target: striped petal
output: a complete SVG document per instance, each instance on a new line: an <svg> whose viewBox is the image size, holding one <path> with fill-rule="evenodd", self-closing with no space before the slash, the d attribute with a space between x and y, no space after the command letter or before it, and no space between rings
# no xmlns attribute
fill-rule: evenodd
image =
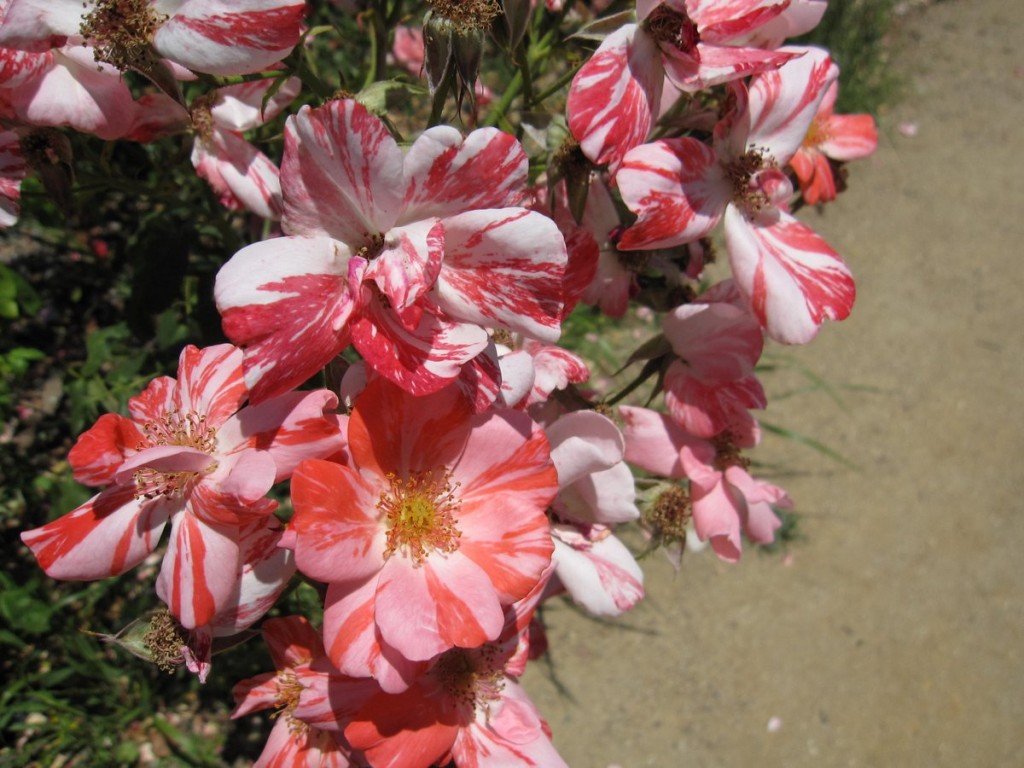
<svg viewBox="0 0 1024 768"><path fill-rule="evenodd" d="M748 146L754 146L767 152L781 165L786 164L803 142L828 88L838 76L838 68L834 66L825 50L807 47L788 47L781 50L793 54L801 54L777 70L762 73L751 79L748 98L749 124Z"/></svg>
<svg viewBox="0 0 1024 768"><path fill-rule="evenodd" d="M275 471L274 461L265 451L247 450L230 457L222 457L216 472L203 478L192 490L190 496L191 508L198 517L212 524L221 523L236 527L256 518L265 518L273 513L278 506L276 501L265 498L273 483Z"/></svg>
<svg viewBox="0 0 1024 768"><path fill-rule="evenodd" d="M693 20L701 30L701 37L718 42L749 34L764 24L781 14L789 4L788 0L668 0L669 4L679 6L684 5Z"/></svg>
<svg viewBox="0 0 1024 768"><path fill-rule="evenodd" d="M391 473L404 477L412 473L453 465L463 451L469 428L470 401L457 387L449 387L425 397L413 396L387 380L375 378L358 397L349 423L348 440L353 462L360 470L370 470L381 476Z"/></svg>
<svg viewBox="0 0 1024 768"><path fill-rule="evenodd" d="M324 235L346 242L354 249L371 245L372 238L388 231L397 223L405 190L402 152L384 124L354 100L331 101L319 109L304 107L288 121L285 131L285 150L282 162L282 185L285 202L284 229L290 234L313 236Z"/></svg>
<svg viewBox="0 0 1024 768"><path fill-rule="evenodd" d="M86 485L103 486L113 482L115 474L121 465L143 440L143 434L135 423L121 416L114 414L105 414L86 432L79 437L68 456L68 460L74 468L74 476L77 481Z"/></svg>
<svg viewBox="0 0 1024 768"><path fill-rule="evenodd" d="M187 511L174 517L170 539L156 586L158 596L166 603L170 611L184 627L190 629L209 624L222 607L226 605L236 588L239 570L239 545L237 539L237 529L206 523Z"/></svg>
<svg viewBox="0 0 1024 768"><path fill-rule="evenodd" d="M777 68L792 58L794 54L768 50L760 48L713 44L702 42L697 45L698 58L680 54L670 49L665 57L664 64L666 75L675 86L684 92L693 93L760 72Z"/></svg>
<svg viewBox="0 0 1024 768"><path fill-rule="evenodd" d="M167 518L181 502L134 498L134 489L115 486L102 492L71 512L44 526L21 533L22 541L31 549L41 567L51 578L73 580L94 580L118 575L136 566L155 549Z"/></svg>
<svg viewBox="0 0 1024 768"><path fill-rule="evenodd" d="M412 394L426 395L443 388L458 376L463 366L486 348L488 341L487 333L476 324L455 322L416 306L410 309L421 310L419 320L409 328L400 316L389 307L385 307L379 297L370 301L359 316L351 324L352 342L371 368Z"/></svg>
<svg viewBox="0 0 1024 768"><path fill-rule="evenodd" d="M186 346L179 355L177 401L183 416L191 411L206 419L211 426L218 427L241 407L247 396L246 386L242 376L242 351L229 344L223 344L201 349L191 345Z"/></svg>
<svg viewBox="0 0 1024 768"><path fill-rule="evenodd" d="M368 265L362 276L363 281L373 281L391 306L401 311L411 306L435 284L444 253L444 226L435 219L427 219L404 226L394 228L385 235L382 250Z"/></svg>
<svg viewBox="0 0 1024 768"><path fill-rule="evenodd" d="M7 88L13 88L21 85L28 79L38 72L45 70L53 65L53 53L48 51L34 52L9 48L0 48L0 87Z"/></svg>
<svg viewBox="0 0 1024 768"><path fill-rule="evenodd" d="M247 210L263 218L275 221L282 217L283 205L278 168L268 157L236 133L216 128L207 140L197 138L193 146L191 161L198 175L209 183L223 206L230 210Z"/></svg>
<svg viewBox="0 0 1024 768"><path fill-rule="evenodd" d="M270 610L289 583L296 570L293 552L279 546L283 527L280 522L273 520L268 525L262 521L251 525L239 532L238 539L240 550L240 570L236 578L237 591L228 604L221 608L212 623L213 633L218 636L229 636L250 627ZM324 655L321 647L318 655Z"/></svg>
<svg viewBox="0 0 1024 768"><path fill-rule="evenodd" d="M635 24L624 26L606 38L590 60L576 74L570 87L567 105L569 127L586 157L597 165L608 165L614 169L628 151L646 141L652 122L652 115L660 101L664 75L661 54L655 41Z"/></svg>
<svg viewBox="0 0 1024 768"><path fill-rule="evenodd" d="M566 388L571 384L577 384L587 381L591 375L586 361L569 351L560 347L527 340L523 347L532 357L534 369L534 379L532 387L525 404L528 406L547 401L552 392Z"/></svg>
<svg viewBox="0 0 1024 768"><path fill-rule="evenodd" d="M345 443L342 433L342 426L347 419L334 413L339 401L334 393L322 389L311 392L301 391L289 393L242 409L219 429L217 437L221 452L226 453L249 449L265 452L273 459L276 467L274 483L288 479L300 462L308 458L329 458L344 448Z"/></svg>
<svg viewBox="0 0 1024 768"><path fill-rule="evenodd" d="M177 382L172 377L162 376L151 380L144 391L138 395L129 399L128 404L128 410L131 417L136 423L141 424L152 421L161 421L169 411L173 411L179 406L176 400L177 394Z"/></svg>
<svg viewBox="0 0 1024 768"><path fill-rule="evenodd" d="M419 565L401 557L394 557L385 564L377 586L374 611L375 621L382 639L406 658L415 661L425 661L455 646L473 648L496 638L504 625L504 613L488 573L480 566L462 554L461 550L446 556L429 557Z"/></svg>
<svg viewBox="0 0 1024 768"><path fill-rule="evenodd" d="M457 520L462 533L458 552L473 560L485 570L504 605L524 597L537 582L550 561L552 549L545 512L557 493L558 480L546 435L524 413L505 411L474 418L474 426L453 476L460 484L461 509Z"/></svg>
<svg viewBox="0 0 1024 768"><path fill-rule="evenodd" d="M439 126L427 130L414 142L404 160L406 186L401 221L406 222L422 219L449 216L475 209L502 208L518 205L522 202L527 178L528 159L515 136L490 128L475 130L463 139L460 133L450 126Z"/></svg>
<svg viewBox="0 0 1024 768"><path fill-rule="evenodd" d="M725 234L730 263L736 284L749 303L755 316L771 338L783 343L802 344L813 339L824 319L843 320L850 314L855 298L855 285L849 269L837 253L815 232L785 212L777 211L776 216L766 221L749 221L735 206L729 205L725 218Z"/></svg>
<svg viewBox="0 0 1024 768"><path fill-rule="evenodd" d="M615 179L624 203L638 216L637 221L624 232L618 243L619 248L625 250L669 247L693 241L707 234L717 223L732 193L731 185L716 157L714 149L690 137L658 141L638 147L626 155Z"/></svg>
<svg viewBox="0 0 1024 768"><path fill-rule="evenodd" d="M364 582L380 570L385 546L385 529L379 524L376 506L380 495L380 488L349 467L321 460L311 460L301 463L292 478L291 493L295 512L290 526L296 536L295 552L299 569L310 578L333 584L350 585Z"/></svg>
<svg viewBox="0 0 1024 768"><path fill-rule="evenodd" d="M330 660L342 673L355 677L374 677L385 692L399 693L407 689L422 670L423 664L405 659L401 654L380 642L374 617L377 579L372 578L352 592L333 584L328 586L324 612L324 640Z"/></svg>
<svg viewBox="0 0 1024 768"><path fill-rule="evenodd" d="M605 529L593 536L581 535L573 526L555 525L553 530L555 547L553 555L557 576L575 602L595 616L613 617L624 614L644 597L643 574L634 557L620 540Z"/></svg>
<svg viewBox="0 0 1024 768"><path fill-rule="evenodd" d="M251 401L258 402L287 391L302 383L339 353L348 343L345 328L353 308L347 275L350 251L343 243L327 238L284 237L253 244L236 253L218 273L214 292L225 333L236 344L245 346L245 380L250 389Z"/></svg>
<svg viewBox="0 0 1024 768"><path fill-rule="evenodd" d="M183 2L160 0L154 4L159 11L165 4L173 15L158 28L153 40L154 47L162 56L197 72L223 76L247 74L271 67L289 54L299 39L306 3L292 0L187 0Z"/></svg>
<svg viewBox="0 0 1024 768"><path fill-rule="evenodd" d="M855 115L832 115L824 122L823 129L824 136L819 146L822 152L829 157L841 161L848 161L863 158L874 152L878 144L877 130L873 116L865 114Z"/></svg>
<svg viewBox="0 0 1024 768"><path fill-rule="evenodd" d="M563 282L567 257L563 237L554 222L541 214L519 208L507 208L499 210L478 210L445 219L445 256L435 290L437 304L452 318L487 327L501 327L545 341L556 341L560 333Z"/></svg>

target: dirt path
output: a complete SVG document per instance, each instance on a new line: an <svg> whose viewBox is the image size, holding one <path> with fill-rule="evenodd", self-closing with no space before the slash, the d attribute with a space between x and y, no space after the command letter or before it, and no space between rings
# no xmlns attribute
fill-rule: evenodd
<svg viewBox="0 0 1024 768"><path fill-rule="evenodd" d="M1024 544L1019 457L1024 444L1024 272L1020 263L1024 231L1024 166L1018 153L1024 136L1024 53L1019 49L1024 3L1008 0L961 0L934 5L907 21L897 64L912 80L903 104L883 121L878 155L852 168L852 190L812 224L848 259L858 279L858 303L849 322L826 327L815 345L786 354L841 387L844 410L821 391L772 402L765 419L796 426L842 452L861 468L853 472L791 442L767 441L758 458L802 470L800 475L776 476L798 502L806 540L791 548L792 560L749 552L738 567L728 567L707 554L690 556L677 579L663 561L647 563L649 600L625 622L638 631L599 625L560 607L548 613L557 672L575 701L568 700L540 671L528 676L529 689L552 726L559 747L573 768L609 766L1024 766L1024 571L1019 565ZM797 381L794 376L768 379L769 399ZM915 138L896 131L902 121L919 125ZM782 727L769 731L769 718L779 718Z"/></svg>

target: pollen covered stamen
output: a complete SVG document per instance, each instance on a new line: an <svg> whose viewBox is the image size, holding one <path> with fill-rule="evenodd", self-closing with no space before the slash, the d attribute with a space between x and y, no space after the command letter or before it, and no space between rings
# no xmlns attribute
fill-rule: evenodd
<svg viewBox="0 0 1024 768"><path fill-rule="evenodd" d="M740 447L736 445L730 432L724 432L712 439L716 450L714 461L714 468L721 472L732 466L739 466L745 470L750 466L750 460L742 456Z"/></svg>
<svg viewBox="0 0 1024 768"><path fill-rule="evenodd" d="M189 447L212 455L217 448L216 428L208 425L205 416L190 412L182 416L178 411L168 411L160 421L147 422L142 427L146 439L135 448L140 451L157 446L176 446ZM136 487L135 497L151 499L159 496L172 497L181 497L201 474L193 471L163 472L147 466L136 471L133 476ZM218 464L212 460L205 472L212 472Z"/></svg>
<svg viewBox="0 0 1024 768"><path fill-rule="evenodd" d="M198 474L193 472L163 472L150 468L144 468L134 472L133 477L136 488L135 493L135 498L153 499L162 496L169 498L179 498L184 495L191 482Z"/></svg>
<svg viewBox="0 0 1024 768"><path fill-rule="evenodd" d="M170 17L155 12L147 0L98 0L88 14L84 15L80 29L81 35L93 44L95 61L106 62L123 71L127 69L146 69L156 58L150 43L159 26Z"/></svg>
<svg viewBox="0 0 1024 768"><path fill-rule="evenodd" d="M499 699L504 688L505 680L503 665L503 657L498 647L491 644L487 644L472 651L458 648L454 648L444 653L436 663L432 671L434 676L446 694L465 706L486 708Z"/></svg>
<svg viewBox="0 0 1024 768"><path fill-rule="evenodd" d="M275 702L277 710L271 715L272 719L282 715L287 719L289 732L296 735L306 733L311 728L308 724L294 716L294 711L299 703L301 694L304 689L292 670L287 670L278 674L275 680L278 692Z"/></svg>
<svg viewBox="0 0 1024 768"><path fill-rule="evenodd" d="M758 176L763 170L777 168L777 163L765 150L754 147L750 149L739 158L724 167L732 183L733 201L749 215L758 212L771 205L771 198L767 191L758 183Z"/></svg>
<svg viewBox="0 0 1024 768"><path fill-rule="evenodd" d="M191 411L183 416L177 411L167 411L161 420L147 423L143 426L146 442L138 450L148 447L168 445L190 447L208 453L213 453L217 445L215 428L207 424L206 416Z"/></svg>
<svg viewBox="0 0 1024 768"><path fill-rule="evenodd" d="M365 259L368 261L372 261L378 257L384 250L386 243L386 239L384 233L375 233L368 236L367 242L356 251L355 255Z"/></svg>
<svg viewBox="0 0 1024 768"><path fill-rule="evenodd" d="M441 475L436 471L414 472L404 480L393 473L387 474L388 487L381 495L376 508L385 516L387 525L385 559L400 550L416 564L420 564L432 552L450 553L457 550L461 533L456 525L460 502L454 495L459 483L452 484L450 470Z"/></svg>
<svg viewBox="0 0 1024 768"><path fill-rule="evenodd" d="M149 651L153 661L161 671L172 672L185 661L181 649L188 646L182 627L167 610L160 610L153 615L149 628L143 636L142 641L144 645Z"/></svg>
<svg viewBox="0 0 1024 768"><path fill-rule="evenodd" d="M214 126L211 110L213 103L213 99L210 93L197 98L191 105L190 114L193 129L201 141L209 141L212 137Z"/></svg>
<svg viewBox="0 0 1024 768"><path fill-rule="evenodd" d="M689 18L687 14L662 4L652 11L644 22L644 29L659 43L665 43L690 56L697 56L696 46L700 41L700 36L696 24Z"/></svg>
<svg viewBox="0 0 1024 768"><path fill-rule="evenodd" d="M463 30L488 30L493 22L503 12L497 0L428 0L430 6L437 15L448 19L457 27Z"/></svg>
<svg viewBox="0 0 1024 768"><path fill-rule="evenodd" d="M687 525L692 516L692 508L689 492L678 486L672 486L661 493L644 515L643 521L660 543L669 544L676 542L685 542L687 535Z"/></svg>

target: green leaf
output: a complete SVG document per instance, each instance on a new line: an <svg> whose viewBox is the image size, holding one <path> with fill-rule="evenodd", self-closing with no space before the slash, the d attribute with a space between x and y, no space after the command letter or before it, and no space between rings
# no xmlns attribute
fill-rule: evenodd
<svg viewBox="0 0 1024 768"><path fill-rule="evenodd" d="M372 113L379 115L383 115L390 111L408 103L409 96L422 96L427 94L427 89L419 84L392 80L376 81L356 94L355 99Z"/></svg>
<svg viewBox="0 0 1024 768"><path fill-rule="evenodd" d="M23 314L28 315L36 314L42 306L42 301L38 294L28 282L16 272L5 265L0 264L0 316L9 319L15 319Z"/></svg>
<svg viewBox="0 0 1024 768"><path fill-rule="evenodd" d="M0 613L5 619L8 625L14 629L33 635L43 634L49 630L52 610L48 604L34 597L24 588L8 588L0 596Z"/></svg>

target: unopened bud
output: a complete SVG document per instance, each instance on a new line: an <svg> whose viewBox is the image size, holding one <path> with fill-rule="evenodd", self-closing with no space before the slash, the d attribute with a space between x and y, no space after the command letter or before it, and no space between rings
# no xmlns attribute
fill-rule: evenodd
<svg viewBox="0 0 1024 768"><path fill-rule="evenodd" d="M492 34L496 41L508 51L513 51L518 47L524 36L528 26L531 9L531 0L501 0L501 18L495 20L492 26Z"/></svg>
<svg viewBox="0 0 1024 768"><path fill-rule="evenodd" d="M473 94L480 68L484 39L483 31L479 29L456 29L453 35L453 56L460 84L469 94Z"/></svg>
<svg viewBox="0 0 1024 768"><path fill-rule="evenodd" d="M424 18L423 32L424 48L424 69L427 76L430 94L433 95L445 80L450 68L455 66L453 56L453 36L454 26L452 21L429 10Z"/></svg>

